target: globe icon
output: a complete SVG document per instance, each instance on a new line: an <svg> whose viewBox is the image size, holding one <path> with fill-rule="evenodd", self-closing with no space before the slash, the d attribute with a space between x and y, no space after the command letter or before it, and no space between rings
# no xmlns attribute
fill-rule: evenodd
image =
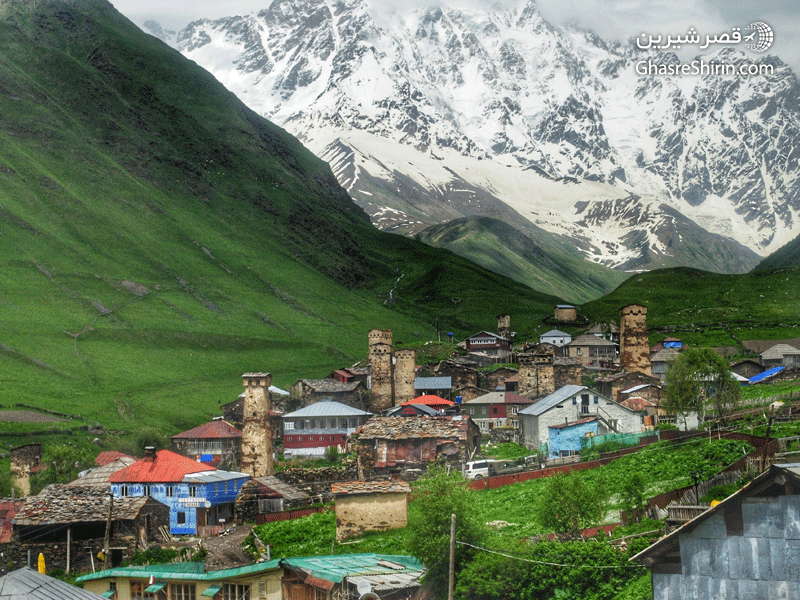
<svg viewBox="0 0 800 600"><path fill-rule="evenodd" d="M763 22L755 22L744 28L747 30L753 30L757 32L757 40L753 43L747 43L746 47L756 52L764 52L770 48L774 40L774 34L772 28L767 24Z"/></svg>

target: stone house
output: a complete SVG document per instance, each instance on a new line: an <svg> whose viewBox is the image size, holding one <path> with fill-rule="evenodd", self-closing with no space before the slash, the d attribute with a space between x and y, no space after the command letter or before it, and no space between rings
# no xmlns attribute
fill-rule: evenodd
<svg viewBox="0 0 800 600"><path fill-rule="evenodd" d="M582 367L581 362L578 358L560 357L555 357L553 362L554 390L567 385L571 384L580 385L582 382Z"/></svg>
<svg viewBox="0 0 800 600"><path fill-rule="evenodd" d="M307 406L323 400L332 400L365 411L368 407L368 393L361 381L354 381L345 383L332 379L299 379L291 388L291 396L300 400L301 406Z"/></svg>
<svg viewBox="0 0 800 600"><path fill-rule="evenodd" d="M254 478L243 485L235 502L235 517L238 524L254 520L257 515L304 507L311 503L311 497L307 493L288 483L284 482L273 476Z"/></svg>
<svg viewBox="0 0 800 600"><path fill-rule="evenodd" d="M532 449L543 449L548 443L549 427L566 423L594 416L612 433L638 433L643 431L643 414L621 405L584 386L567 385L518 412L521 434L521 443Z"/></svg>
<svg viewBox="0 0 800 600"><path fill-rule="evenodd" d="M800 599L800 579L797 574L797 549L800 544L800 464L771 467L743 488L646 548L632 558L651 570L653 600L704 600L708 598L777 598Z"/></svg>
<svg viewBox="0 0 800 600"><path fill-rule="evenodd" d="M554 317L556 321L568 323L577 321L577 307L565 304L560 304L554 306Z"/></svg>
<svg viewBox="0 0 800 600"><path fill-rule="evenodd" d="M590 334L584 334L572 340L567 346L569 358L576 358L581 361L581 365L585 367L611 365L617 357L617 345L613 342L604 339Z"/></svg>
<svg viewBox="0 0 800 600"><path fill-rule="evenodd" d="M151 497L168 506L170 532L174 534L202 535L206 533L216 533L221 523L230 521L233 515L234 502L242 485L251 478L245 473L224 471L195 461L167 450L156 452L149 447L144 458L112 475L110 479L112 493L117 498Z"/></svg>
<svg viewBox="0 0 800 600"><path fill-rule="evenodd" d="M407 556L372 554L348 554L345 561L342 556L334 555L281 559L280 564L284 569L282 584L283 593L282 600L356 600L363 598L405 599L414 597L420 586L420 579L423 574L423 565L415 558Z"/></svg>
<svg viewBox="0 0 800 600"><path fill-rule="evenodd" d="M649 383L644 383L624 389L618 391L616 397L612 396L613 399L621 403L630 398L635 397L646 399L655 405L659 405L663 396L663 390L661 386L656 385Z"/></svg>
<svg viewBox="0 0 800 600"><path fill-rule="evenodd" d="M77 578L76 582L83 585L84 589L118 600L162 599L185 600L208 598L229 599L241 599L282 600L281 580L284 572L278 559L234 568L206 571L203 562L185 562L157 565L118 567L83 575Z"/></svg>
<svg viewBox="0 0 800 600"><path fill-rule="evenodd" d="M412 468L416 474L423 474L431 463L442 462L460 470L480 446L481 434L477 425L467 415L438 417L375 417L357 430L351 437L351 448L356 454L365 475L362 479L371 479L375 476L398 474L406 474Z"/></svg>
<svg viewBox="0 0 800 600"><path fill-rule="evenodd" d="M42 455L42 443L34 443L13 448L11 451L10 462L10 467L12 484L18 487L22 492L26 496L30 494L30 476L41 467L40 463Z"/></svg>
<svg viewBox="0 0 800 600"><path fill-rule="evenodd" d="M331 489L335 502L336 524L336 537L338 541L359 535L367 531L384 531L390 529L404 528L407 524L407 509L410 487L408 483L401 481L353 481L332 484Z"/></svg>
<svg viewBox="0 0 800 600"><path fill-rule="evenodd" d="M451 386L455 389L462 389L468 387L479 387L479 373L476 368L479 364L474 361L462 358L458 359L448 359L440 362L433 367L432 371L435 376L446 376L451 378Z"/></svg>
<svg viewBox="0 0 800 600"><path fill-rule="evenodd" d="M731 365L731 371L737 375L749 380L751 378L764 372L765 370L764 366L759 361L752 359L744 359Z"/></svg>
<svg viewBox="0 0 800 600"><path fill-rule="evenodd" d="M109 491L103 489L50 484L39 495L28 497L13 519L13 541L12 560L17 567L27 564L28 552L33 556L43 553L48 569L61 568L67 572L91 570L96 553L103 549L109 507L111 503L111 517L110 564L115 565L130 557L136 550L146 548L151 540L160 539L158 528L169 524L169 507L151 497L136 497L114 498L112 504Z"/></svg>
<svg viewBox="0 0 800 600"><path fill-rule="evenodd" d="M241 460L242 442L242 432L223 420L216 419L212 421L175 435L171 437L172 451L183 456L217 467L223 464L229 467L238 466Z"/></svg>
<svg viewBox="0 0 800 600"><path fill-rule="evenodd" d="M344 451L347 445L348 436L369 419L371 413L334 401L321 401L285 415L283 419L283 428L284 432L283 447L285 457L310 456L323 457L328 447L335 447Z"/></svg>
<svg viewBox="0 0 800 600"><path fill-rule="evenodd" d="M511 378L518 375L518 369L509 367L500 367L489 372L485 375L486 381L485 387L490 390L504 389L506 379Z"/></svg>
<svg viewBox="0 0 800 600"><path fill-rule="evenodd" d="M620 394L621 390L628 390L634 387L642 385L649 385L660 388L662 383L660 379L652 375L647 375L637 371L630 372L626 371L622 371L608 376L596 379L595 386L599 393L616 401L621 401Z"/></svg>

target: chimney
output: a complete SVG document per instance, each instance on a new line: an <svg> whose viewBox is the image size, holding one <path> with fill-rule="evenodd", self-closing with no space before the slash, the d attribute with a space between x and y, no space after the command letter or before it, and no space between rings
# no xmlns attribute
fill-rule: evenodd
<svg viewBox="0 0 800 600"><path fill-rule="evenodd" d="M144 459L153 462L155 461L155 456L156 454L155 447L151 446L148 446L144 448Z"/></svg>

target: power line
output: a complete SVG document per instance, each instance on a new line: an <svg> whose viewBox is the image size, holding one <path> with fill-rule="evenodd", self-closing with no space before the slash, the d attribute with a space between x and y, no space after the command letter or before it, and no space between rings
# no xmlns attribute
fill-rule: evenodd
<svg viewBox="0 0 800 600"><path fill-rule="evenodd" d="M464 542L457 541L456 543L508 558L526 562L550 566L573 568L606 569L618 569L622 568L641 569L645 567L638 565L570 565L536 560L512 555L502 552L478 546Z"/></svg>

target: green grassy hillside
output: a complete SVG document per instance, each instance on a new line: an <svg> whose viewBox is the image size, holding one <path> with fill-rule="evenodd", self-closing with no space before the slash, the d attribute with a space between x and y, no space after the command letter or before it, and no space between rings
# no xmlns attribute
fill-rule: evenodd
<svg viewBox="0 0 800 600"><path fill-rule="evenodd" d="M755 272L742 275L720 275L687 268L666 269L632 276L610 294L580 307L580 312L585 314L593 321L619 321L619 308L630 303L639 303L648 306L647 321L652 343L669 335L676 335L689 344L712 346L735 346L744 340L791 338L800 335L800 305L797 301L797 291L800 287L800 267Z"/></svg>
<svg viewBox="0 0 800 600"><path fill-rule="evenodd" d="M448 249L485 267L543 292L568 298L573 302L582 302L590 300L610 291L625 278L625 274L587 261L574 247L558 246L552 236L541 230L540 244L504 222L486 217L469 217L430 227L419 233L419 240L436 247Z"/></svg>
<svg viewBox="0 0 800 600"><path fill-rule="evenodd" d="M800 236L788 243L763 260L759 264L754 270L759 271L779 268L800 266Z"/></svg>
<svg viewBox="0 0 800 600"><path fill-rule="evenodd" d="M460 336L495 326L495 314L509 313L518 330L532 329L557 301L446 252L404 238L376 231L337 183L328 168L282 130L254 114L199 67L136 28L102 0L0 3L0 348L0 405L23 403L83 416L82 421L128 430L147 425L173 433L209 417L240 392L242 371L272 371L276 385L287 388L299 377L323 377L333 368L365 358L367 330L374 327L394 329L396 341L434 339L437 327Z"/></svg>

